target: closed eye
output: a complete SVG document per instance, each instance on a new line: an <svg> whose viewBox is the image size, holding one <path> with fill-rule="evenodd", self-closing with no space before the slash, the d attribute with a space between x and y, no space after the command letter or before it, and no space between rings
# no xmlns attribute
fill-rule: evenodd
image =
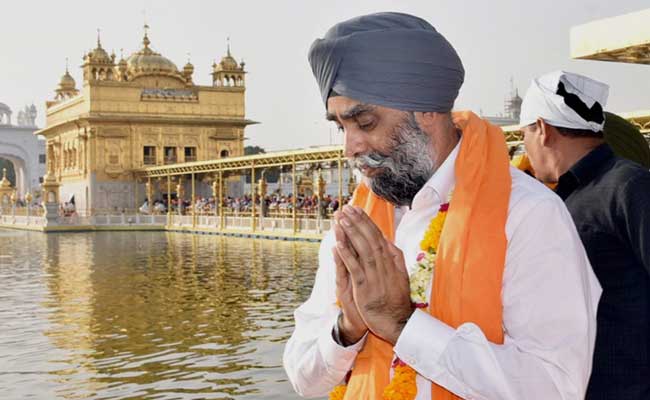
<svg viewBox="0 0 650 400"><path fill-rule="evenodd" d="M371 123L361 124L358 125L360 129L365 130L363 131L367 131L371 129L372 129L373 125L372 121Z"/></svg>

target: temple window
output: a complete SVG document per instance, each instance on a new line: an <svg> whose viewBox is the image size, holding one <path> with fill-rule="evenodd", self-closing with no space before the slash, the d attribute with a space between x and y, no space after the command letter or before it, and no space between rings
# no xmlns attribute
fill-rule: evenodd
<svg viewBox="0 0 650 400"><path fill-rule="evenodd" d="M156 147L154 146L144 146L143 151L143 161L144 165L156 165Z"/></svg>
<svg viewBox="0 0 650 400"><path fill-rule="evenodd" d="M197 156L196 147L185 147L184 150L184 161L186 162L190 162L197 161Z"/></svg>
<svg viewBox="0 0 650 400"><path fill-rule="evenodd" d="M175 147L168 146L164 147L164 163L167 164L172 164L177 162L177 156L176 147Z"/></svg>

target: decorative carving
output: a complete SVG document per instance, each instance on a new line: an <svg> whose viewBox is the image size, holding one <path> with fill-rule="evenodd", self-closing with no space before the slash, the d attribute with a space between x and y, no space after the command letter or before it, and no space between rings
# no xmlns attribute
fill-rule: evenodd
<svg viewBox="0 0 650 400"><path fill-rule="evenodd" d="M124 169L122 163L122 154L123 140L119 139L107 139L106 142L106 149L105 170L106 174L112 178L116 178L124 172Z"/></svg>
<svg viewBox="0 0 650 400"><path fill-rule="evenodd" d="M183 141L186 147L187 146L198 146L199 144L199 137L195 136L187 136L187 135L183 137Z"/></svg>
<svg viewBox="0 0 650 400"><path fill-rule="evenodd" d="M163 142L164 146L169 147L177 147L179 142L177 137L164 137Z"/></svg>
<svg viewBox="0 0 650 400"><path fill-rule="evenodd" d="M106 138L118 138L125 137L129 136L129 131L127 127L103 127L99 129L98 136Z"/></svg>
<svg viewBox="0 0 650 400"><path fill-rule="evenodd" d="M155 145L157 144L159 140L158 135L147 134L142 137L142 141L144 145Z"/></svg>

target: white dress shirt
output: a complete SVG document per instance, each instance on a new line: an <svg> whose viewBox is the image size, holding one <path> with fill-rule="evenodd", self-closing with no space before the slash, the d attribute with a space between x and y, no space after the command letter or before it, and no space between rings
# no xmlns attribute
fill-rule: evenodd
<svg viewBox="0 0 650 400"><path fill-rule="evenodd" d="M417 400L431 400L431 381L465 399L506 400L528 400L583 399L591 370L596 328L596 311L601 291L572 220L561 199L546 187L515 168L511 168L512 188L506 225L507 249L502 288L504 344L490 343L476 324L466 323L455 329L436 319L425 311L416 310L407 323L394 348L395 354L417 371ZM332 231L324 236L319 253L319 265L311 297L295 311L295 330L286 346L283 359L284 367L295 390L304 397L323 397L335 386L343 382L365 340L348 347L339 346L332 338L332 328L340 311L336 306L335 266L331 250L336 245ZM455 183L454 166L460 143L415 197L411 208L396 208L396 223L395 244L402 250L409 270L415 265L421 239L430 221L436 214L441 203L445 202Z"/></svg>

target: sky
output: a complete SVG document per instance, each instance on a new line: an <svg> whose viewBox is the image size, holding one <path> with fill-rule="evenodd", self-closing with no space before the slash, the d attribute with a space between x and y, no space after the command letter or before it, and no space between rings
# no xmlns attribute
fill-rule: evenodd
<svg viewBox="0 0 650 400"><path fill-rule="evenodd" d="M149 34L153 49L175 62L180 70L189 57L195 67L194 82L209 86L212 62L224 56L229 36L233 56L246 61L246 117L261 123L246 129L247 145L257 145L272 151L341 143L342 136L324 117L325 111L307 60L308 47L333 24L358 15L382 11L400 11L423 17L448 39L458 52L465 66L466 76L455 109L468 109L488 115L501 113L512 82L522 96L533 77L558 69L582 73L611 85L608 110L618 112L650 109L650 66L599 62L570 59L570 27L598 19L629 13L649 7L648 0L428 0L300 1L296 0L220 1L115 0L109 1L81 0L35 1L2 1L0 84L0 100L14 110L13 121L24 105L34 103L39 110L38 125L44 126L45 101L54 98L54 90L65 70L66 57L70 59L70 71L80 87L82 55L95 46L98 28L104 49L127 56L141 47L144 21L150 26Z"/></svg>

